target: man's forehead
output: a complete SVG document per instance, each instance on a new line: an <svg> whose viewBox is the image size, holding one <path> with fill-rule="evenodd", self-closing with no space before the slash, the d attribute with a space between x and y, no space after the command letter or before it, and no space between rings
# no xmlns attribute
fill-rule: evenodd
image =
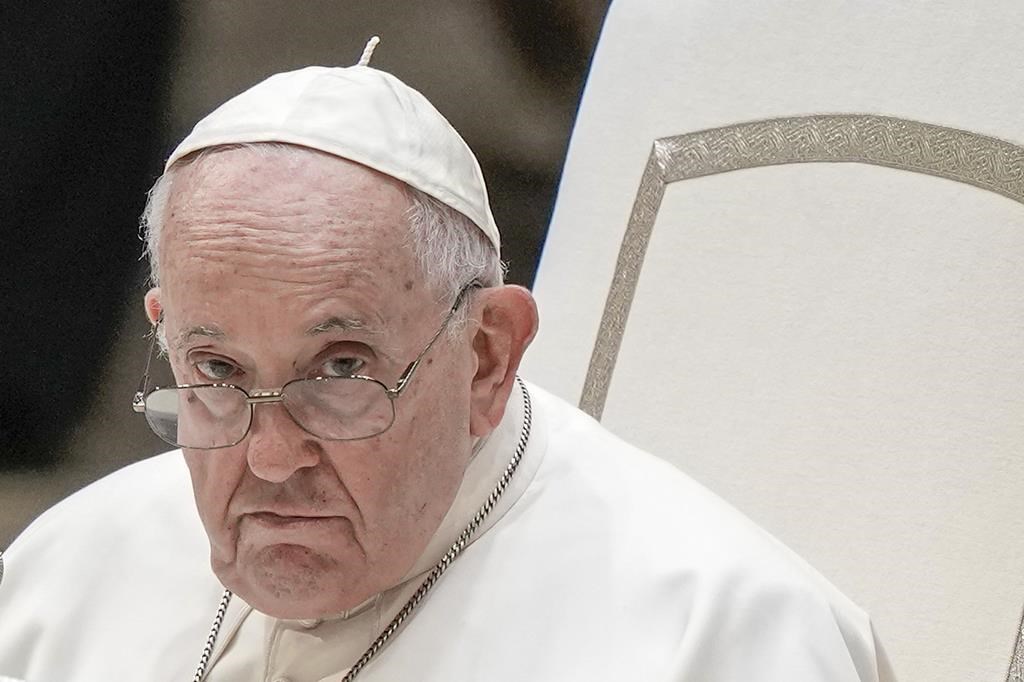
<svg viewBox="0 0 1024 682"><path fill-rule="evenodd" d="M171 203L183 204L199 199L224 195L236 195L241 198L249 197L251 192L293 187L305 196L330 196L354 191L358 194L369 190L401 194L405 196L403 182L356 162L296 145L259 143L243 146L229 146L204 150L185 160L174 169L170 192Z"/></svg>
<svg viewBox="0 0 1024 682"><path fill-rule="evenodd" d="M401 182L359 164L312 150L279 145L267 150L235 148L204 155L179 169L172 182L161 249L169 267L220 240L237 238L240 251L270 244L311 255L315 260L317 247L374 249L404 258L409 254L398 254L408 242L410 196ZM296 268L310 265L296 262Z"/></svg>

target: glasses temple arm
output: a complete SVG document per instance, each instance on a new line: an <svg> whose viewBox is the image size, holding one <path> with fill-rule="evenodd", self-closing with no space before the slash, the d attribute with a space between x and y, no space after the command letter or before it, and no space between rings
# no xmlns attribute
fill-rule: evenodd
<svg viewBox="0 0 1024 682"><path fill-rule="evenodd" d="M138 412L138 407L143 405L142 400L148 387L150 370L159 332L159 325L162 320L162 316L153 326L151 332L151 341L144 372L133 400L133 406Z"/></svg>
<svg viewBox="0 0 1024 682"><path fill-rule="evenodd" d="M441 325L421 352L404 370L396 383L395 388L390 391L395 397L402 393L422 359L429 351L447 327L454 315L465 299L470 289L482 288L484 286L475 280L466 284L458 293L455 300Z"/></svg>

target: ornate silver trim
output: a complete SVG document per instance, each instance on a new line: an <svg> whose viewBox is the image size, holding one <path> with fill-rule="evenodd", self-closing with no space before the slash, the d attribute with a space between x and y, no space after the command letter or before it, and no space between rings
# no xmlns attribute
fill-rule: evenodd
<svg viewBox="0 0 1024 682"><path fill-rule="evenodd" d="M932 175L979 187L1024 204L1024 146L971 132L899 118L864 114L827 114L764 120L722 127L655 140L639 186L617 260L579 404L580 408L600 421L641 269L667 183L744 169L774 165L825 162L861 163ZM1024 682L1024 622L1022 618L1006 682Z"/></svg>
<svg viewBox="0 0 1024 682"><path fill-rule="evenodd" d="M1007 675L1006 682L1024 682L1024 612L1022 616L1017 632L1015 645Z"/></svg>
<svg viewBox="0 0 1024 682"><path fill-rule="evenodd" d="M831 114L763 120L656 139L644 171L621 246L579 403L581 409L600 420L646 251L667 183L744 169L774 165L825 162L863 163L932 175L976 186L1024 204L1024 146L966 131L898 118L863 114Z"/></svg>

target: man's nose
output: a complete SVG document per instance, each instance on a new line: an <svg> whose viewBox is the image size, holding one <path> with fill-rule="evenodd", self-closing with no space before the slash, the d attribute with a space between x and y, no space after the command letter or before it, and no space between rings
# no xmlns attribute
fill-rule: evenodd
<svg viewBox="0 0 1024 682"><path fill-rule="evenodd" d="M269 482L279 483L285 481L300 469L315 467L320 461L320 450L313 437L301 428L292 418L281 403L255 405L252 424L248 434L246 455L249 468L258 477Z"/></svg>

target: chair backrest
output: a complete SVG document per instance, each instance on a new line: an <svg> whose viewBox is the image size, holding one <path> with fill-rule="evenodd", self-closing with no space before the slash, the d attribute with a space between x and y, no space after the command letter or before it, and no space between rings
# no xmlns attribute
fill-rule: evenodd
<svg viewBox="0 0 1024 682"><path fill-rule="evenodd" d="M1024 4L1016 0L911 2L616 0L610 9L588 79L535 289L541 310L541 332L524 365L525 376L581 405L622 436L672 461L770 529L872 614L901 679L937 682L990 681L1024 677L1023 650L1011 665L1024 603Z"/></svg>

